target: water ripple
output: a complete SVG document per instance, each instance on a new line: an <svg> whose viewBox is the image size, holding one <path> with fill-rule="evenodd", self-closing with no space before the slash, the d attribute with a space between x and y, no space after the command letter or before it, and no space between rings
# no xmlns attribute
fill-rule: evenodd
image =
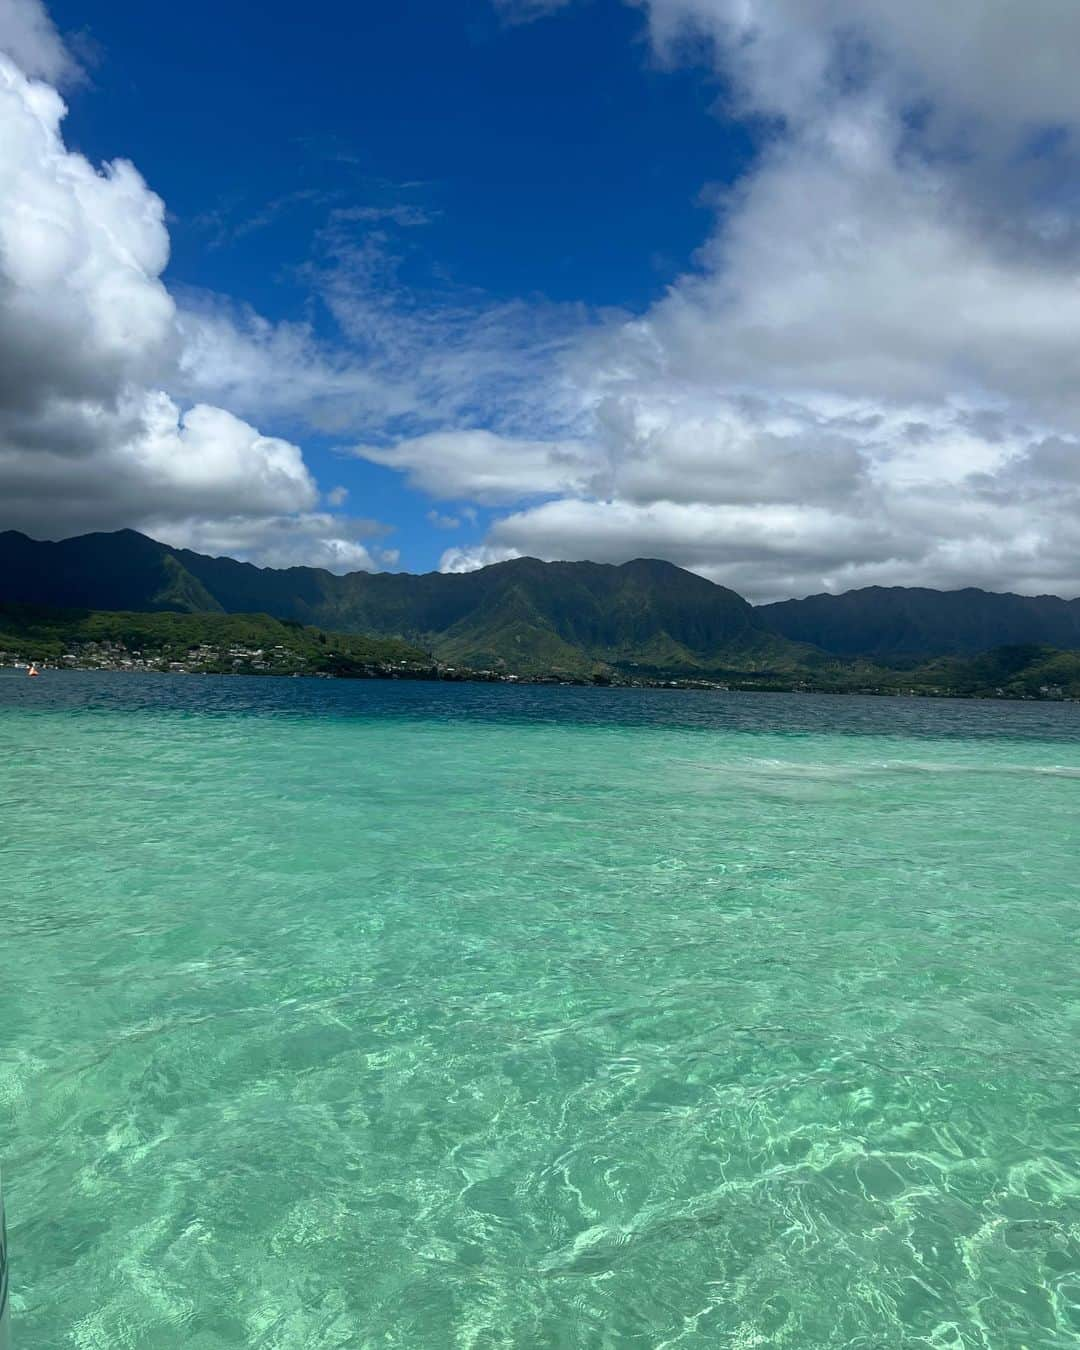
<svg viewBox="0 0 1080 1350"><path fill-rule="evenodd" d="M1074 844L1080 728L1076 708L759 696L676 697L639 691L473 689L296 681L71 678L0 687L0 748L21 770L0 784L6 832L0 867L6 978L0 990L0 1098L17 1344L48 1350L385 1347L481 1350L751 1347L988 1350L1080 1344L1080 1009L1075 968L1080 896Z"/></svg>

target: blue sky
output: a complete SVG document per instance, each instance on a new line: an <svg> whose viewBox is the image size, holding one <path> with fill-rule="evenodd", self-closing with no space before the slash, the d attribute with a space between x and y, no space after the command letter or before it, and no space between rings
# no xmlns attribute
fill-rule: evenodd
<svg viewBox="0 0 1080 1350"><path fill-rule="evenodd" d="M1080 46L1080 5L972 0L546 0L410 0L392 5L191 2L181 9L121 1L0 0L0 524L46 538L129 525L165 541L272 565L465 570L517 555L617 562L662 556L758 600L883 583L1080 593L1080 106L1071 56Z"/></svg>
<svg viewBox="0 0 1080 1350"><path fill-rule="evenodd" d="M53 3L58 28L86 34L93 57L90 82L70 95L67 143L96 162L127 156L167 203L172 252L165 278L173 289L209 290L250 304L271 320L310 321L329 343L338 339L336 326L304 274L334 208L407 208L427 223L404 228L389 220L354 224L356 236L384 233L406 253L401 280L429 294L463 289L500 301L522 297L642 312L690 262L710 229L707 188L734 180L753 152L747 127L713 112L722 86L705 69L661 70L646 45L642 15L613 0L597 0L532 23L509 23L484 0L407 0L390 6L315 0L299 22L297 7L277 0L164 8L126 0L89 4ZM427 521L434 504L392 470L335 454L336 437L320 436L286 418L275 429L299 439L320 482L345 485L364 513L392 523L403 568L434 569L449 537ZM489 513L482 507L454 538L480 538Z"/></svg>
<svg viewBox="0 0 1080 1350"><path fill-rule="evenodd" d="M506 297L540 293L553 299L643 308L686 265L709 228L699 197L705 183L733 180L751 152L744 128L710 112L719 84L701 71L659 71L643 41L643 17L614 0L598 0L533 24L507 25L484 0L410 0L387 7L315 0L302 24L292 3L192 3L171 11L122 0L103 5L68 3L52 6L61 28L87 28L98 50L92 84L73 97L67 142L97 160L130 157L170 206L174 252L169 275L177 281L247 296L268 312L297 313L308 298L288 272L306 259L327 205L415 205L431 213L422 261L445 269L457 282ZM273 204L300 193L320 194L281 212L270 226L217 249L206 217L221 214L224 227L241 227Z"/></svg>

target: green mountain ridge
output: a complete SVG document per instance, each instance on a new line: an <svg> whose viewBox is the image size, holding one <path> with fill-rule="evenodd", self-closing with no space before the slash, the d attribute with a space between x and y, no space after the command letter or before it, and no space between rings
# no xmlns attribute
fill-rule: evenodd
<svg viewBox="0 0 1080 1350"><path fill-rule="evenodd" d="M443 662L529 674L548 672L581 675L604 669L698 673L797 667L814 654L770 630L754 608L734 592L663 561L641 559L618 566L585 562L546 563L525 557L460 575L369 573L334 574L314 568L269 569L165 546L129 530L49 543L12 532L0 535L0 598L8 602L101 610L260 613L340 632L398 638L429 651Z"/></svg>
<svg viewBox="0 0 1080 1350"><path fill-rule="evenodd" d="M661 560L639 559L620 565L516 559L463 574L352 573L342 576L309 566L276 569L166 546L134 531L123 530L49 542L11 531L0 534L0 602L90 610L263 615L331 631L400 640L449 664L527 674L549 673L585 676L606 671L649 678L666 674L720 678L738 672L792 674L862 661L872 668L914 669L930 659L971 656L1007 645L1041 644L1058 649L1080 648L1080 601L966 590L945 592L921 588L872 588L753 607L735 592Z"/></svg>
<svg viewBox="0 0 1080 1350"><path fill-rule="evenodd" d="M759 612L771 628L791 640L810 644L840 657L858 657L891 663L915 662L930 656L969 656L1001 646L1045 643L1059 648L1080 647L1080 600L1067 600L1051 595L1027 596L969 588L953 591L938 591L926 588L872 587L837 594L822 594L760 606Z"/></svg>

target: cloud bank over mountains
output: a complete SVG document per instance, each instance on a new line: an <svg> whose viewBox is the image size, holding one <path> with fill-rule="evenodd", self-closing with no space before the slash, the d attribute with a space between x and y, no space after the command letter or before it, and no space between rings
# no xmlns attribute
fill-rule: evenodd
<svg viewBox="0 0 1080 1350"><path fill-rule="evenodd" d="M391 244L376 230L359 246L331 211L308 276L340 333L333 346L302 325L275 324L216 297L175 299L160 281L169 250L163 204L128 162L96 168L63 145L61 85L78 70L37 0L0 3L0 153L0 490L7 524L50 536L132 524L169 541L276 562L310 561L340 569L393 565L378 521L343 516L317 486L297 443L259 432L268 423L335 435L345 452L400 472L439 521L470 522L474 504L493 512L485 538L447 548L442 566L457 571L518 554L606 561L661 555L761 600L880 582L1080 593L1080 217L1076 186L1080 91L1070 60L1080 38L1080 9L1071 3L855 0L639 0L656 62L698 65L723 88L721 113L753 125L760 149L747 175L715 196L715 225L691 269L642 315L600 315L581 307L417 296L402 285ZM506 19L556 23L568 5L500 0Z"/></svg>

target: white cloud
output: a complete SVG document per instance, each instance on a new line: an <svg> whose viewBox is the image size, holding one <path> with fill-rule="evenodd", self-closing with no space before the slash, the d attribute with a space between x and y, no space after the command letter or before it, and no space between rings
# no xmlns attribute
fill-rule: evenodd
<svg viewBox="0 0 1080 1350"><path fill-rule="evenodd" d="M152 381L167 367L173 335L174 303L158 278L168 258L168 238L163 222L164 206L129 163L117 160L98 172L83 157L66 151L58 130L66 109L58 94L45 84L28 81L11 63L0 58L0 123L5 131L0 152L0 266L4 283L0 306L0 341L3 345L3 415L33 414L53 405L86 401L108 408L127 387Z"/></svg>
<svg viewBox="0 0 1080 1350"><path fill-rule="evenodd" d="M157 500L190 499L207 512L220 508L221 501L242 499L245 511L251 514L309 508L317 501L317 490L298 448L287 441L262 436L246 423L222 409L198 405L177 418L177 407L166 395L157 395L143 414L143 434L131 447L132 461L157 482Z"/></svg>
<svg viewBox="0 0 1080 1350"><path fill-rule="evenodd" d="M526 497L589 489L602 464L596 452L577 442L534 441L498 435L480 428L426 434L385 447L358 445L349 452L369 461L405 472L410 484L442 500L468 498L481 502L512 502Z"/></svg>
<svg viewBox="0 0 1080 1350"><path fill-rule="evenodd" d="M715 44L713 56L750 109L803 123L818 116L824 104L842 102L852 87L869 84L910 106L925 98L945 120L976 116L1008 135L1026 126L1080 121L1080 88L1073 76L1071 55L1080 41L1080 10L1072 1L972 0L907 0L903 5L891 0L644 0L656 49L673 61L686 55L686 39L701 35Z"/></svg>
<svg viewBox="0 0 1080 1350"><path fill-rule="evenodd" d="M476 545L478 546L455 547L443 552L439 567L441 573L456 574L470 572L495 563L511 560L522 556L521 552L513 548L505 548L494 545Z"/></svg>
<svg viewBox="0 0 1080 1350"><path fill-rule="evenodd" d="M87 452L58 450L52 446L0 443L0 488L3 492L3 517L6 525L53 538L90 529L111 529L172 516L184 518L197 513L210 519L242 513L249 518L311 507L318 493L297 447L285 441L261 436L253 427L221 409L198 405L183 414L166 394L142 391L125 396L115 413L100 415L108 433ZM93 409L78 412L92 423Z"/></svg>
<svg viewBox="0 0 1080 1350"><path fill-rule="evenodd" d="M579 399L563 378L561 364L591 320L583 306L497 300L452 284L418 259L410 233L427 218L414 207L337 209L317 234L314 255L300 273L336 328L335 339L318 338L308 323L272 323L249 309L206 294L183 294L177 322L183 339L180 387L188 398L223 402L245 417L277 417L323 432L373 443L394 437L405 439L460 423L491 427L506 435L573 435L572 420L580 412ZM422 278L406 284L398 273L407 255ZM381 227L388 222L398 227L396 235Z"/></svg>
<svg viewBox="0 0 1080 1350"><path fill-rule="evenodd" d="M376 521L352 520L338 515L312 512L273 517L235 516L212 520L200 519L147 522L147 532L167 544L214 555L252 558L261 565L281 568L299 566L317 567L341 574L356 570L375 571L397 561L396 550L381 549L371 550L360 540L385 531Z"/></svg>
<svg viewBox="0 0 1080 1350"><path fill-rule="evenodd" d="M366 440L391 425L399 436L413 436L451 424L489 427L509 436L572 434L570 423L579 409L573 391L561 383L561 363L591 319L582 305L516 300L499 301L448 281L422 258L411 232L392 234L352 220L337 211L318 236L316 255L305 272L314 292L338 327L341 341L337 356L350 379L362 371L367 381L367 406L354 399L350 411L354 427L370 427L360 435ZM412 263L413 278L406 284L401 273L406 262Z"/></svg>
<svg viewBox="0 0 1080 1350"><path fill-rule="evenodd" d="M186 295L176 321L182 344L176 385L189 399L218 399L244 416L285 418L326 433L353 433L359 428L379 429L388 421L407 416L417 405L419 396L404 363L394 370L367 364L316 339L309 325L288 322L272 323L248 308L228 304L217 297Z"/></svg>
<svg viewBox="0 0 1080 1350"><path fill-rule="evenodd" d="M81 74L79 64L58 33L41 0L0 0L0 52L6 55L28 76L58 85L78 79Z"/></svg>
<svg viewBox="0 0 1080 1350"><path fill-rule="evenodd" d="M610 494L639 505L662 500L690 503L839 502L854 495L869 482L870 459L863 449L865 428L859 423L856 436L846 416L756 395L723 397L708 390L667 391L644 380L611 396L598 406L598 431L609 447Z"/></svg>
<svg viewBox="0 0 1080 1350"><path fill-rule="evenodd" d="M341 536L336 518L311 513L319 494L298 446L264 434L235 414L200 400L184 410L164 389L178 385L185 337L173 298L160 280L170 251L163 204L128 161L115 161L99 169L65 147L60 130L66 106L51 85L29 79L10 60L0 56L0 495L5 525L52 537L84 529L152 526L159 533L221 534L252 557L325 556L333 564L371 565L366 549ZM0 0L0 36L21 61L52 77L62 72L57 37L39 5Z"/></svg>
<svg viewBox="0 0 1080 1350"><path fill-rule="evenodd" d="M798 504L738 505L657 501L644 506L623 501L590 501L562 499L502 519L491 532L494 547L542 557L620 561L631 555L670 558L710 575L733 567L766 570L780 566L793 571L808 566L830 566L835 558L837 530L846 535L845 555L854 560L876 560L885 546L891 558L900 558L913 547L909 536L894 526L883 540L881 523L843 515L825 506L806 507Z"/></svg>

